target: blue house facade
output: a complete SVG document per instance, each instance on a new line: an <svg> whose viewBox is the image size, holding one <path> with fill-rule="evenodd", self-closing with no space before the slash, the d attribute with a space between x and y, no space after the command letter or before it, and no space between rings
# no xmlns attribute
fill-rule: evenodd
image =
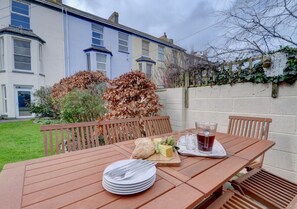
<svg viewBox="0 0 297 209"><path fill-rule="evenodd" d="M100 22L77 15L75 10L68 11L66 10L64 14L65 40L65 45L66 75L68 76L82 70L100 70L109 78L114 78L119 76L124 73L131 71L131 52L132 48L131 43L132 43L130 34L124 31L118 30Z"/></svg>

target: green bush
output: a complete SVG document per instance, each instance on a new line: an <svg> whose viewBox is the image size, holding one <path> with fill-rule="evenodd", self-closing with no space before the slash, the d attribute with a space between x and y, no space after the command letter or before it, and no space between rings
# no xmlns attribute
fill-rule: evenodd
<svg viewBox="0 0 297 209"><path fill-rule="evenodd" d="M30 110L31 112L36 114L37 116L44 117L54 117L57 115L54 110L53 101L52 97L51 96L51 87L41 87L40 89L35 91L33 94L35 100L33 103L29 104Z"/></svg>
<svg viewBox="0 0 297 209"><path fill-rule="evenodd" d="M79 122L90 121L94 121L98 118L103 116L106 112L102 98L102 94L104 90L104 85L95 85L87 89L82 90L74 89L63 98L62 103L62 107L60 116L62 120L72 123Z"/></svg>

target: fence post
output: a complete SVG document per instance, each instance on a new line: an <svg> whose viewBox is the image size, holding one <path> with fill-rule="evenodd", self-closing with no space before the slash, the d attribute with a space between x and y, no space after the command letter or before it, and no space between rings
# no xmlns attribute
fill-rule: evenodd
<svg viewBox="0 0 297 209"><path fill-rule="evenodd" d="M185 108L188 108L189 106L189 73L188 71L184 73L184 77L185 79L184 78L185 88Z"/></svg>

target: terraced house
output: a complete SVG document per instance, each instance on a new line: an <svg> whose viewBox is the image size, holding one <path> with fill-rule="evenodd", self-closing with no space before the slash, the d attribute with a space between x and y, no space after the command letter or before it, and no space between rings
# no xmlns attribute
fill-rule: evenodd
<svg viewBox="0 0 297 209"><path fill-rule="evenodd" d="M123 25L119 24L119 14L115 12L107 19L90 14L65 5L60 0L1 0L0 5L0 84L1 88L0 97L0 114L10 118L33 117L25 105L34 99L32 93L42 86L51 86L62 78L73 74L81 70L100 70L110 78L114 78L133 70L141 70L158 85L162 85L162 78L167 62L175 62L183 57L184 49L174 44L166 35L158 38Z"/></svg>

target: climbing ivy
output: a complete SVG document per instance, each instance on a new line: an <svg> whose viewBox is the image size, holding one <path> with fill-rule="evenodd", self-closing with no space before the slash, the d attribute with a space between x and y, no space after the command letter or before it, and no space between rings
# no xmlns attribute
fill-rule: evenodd
<svg viewBox="0 0 297 209"><path fill-rule="evenodd" d="M286 67L283 71L283 75L276 76L272 77L267 77L264 70L262 61L257 63L250 69L249 67L243 68L243 63L249 59L239 61L238 70L230 70L226 64L221 64L215 65L216 67L211 66L203 67L196 67L189 69L186 73L188 72L190 76L188 77L190 86L196 86L221 85L228 84L232 85L236 83L242 83L246 82L257 83L272 83L277 84L284 83L293 84L297 79L297 48L284 47L277 51L271 52L270 51L269 55L273 54L277 52L282 52L286 54L288 61L287 59ZM175 78L175 80L187 78L187 76L180 76ZM177 82L174 84L184 84L188 82ZM174 85L176 87L180 87L184 85Z"/></svg>

